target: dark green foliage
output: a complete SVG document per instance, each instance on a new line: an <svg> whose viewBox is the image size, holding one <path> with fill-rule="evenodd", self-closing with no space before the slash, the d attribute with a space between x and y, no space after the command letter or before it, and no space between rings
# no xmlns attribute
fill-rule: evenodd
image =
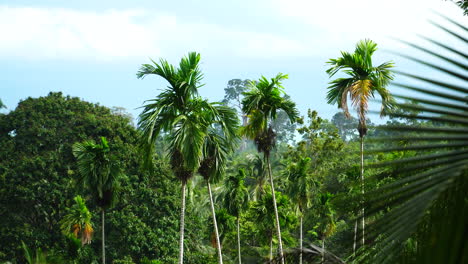
<svg viewBox="0 0 468 264"><path fill-rule="evenodd" d="M223 194L223 206L227 211L230 214L236 217L240 217L241 213L247 209L249 205L249 193L244 183L246 176L244 169L240 169L238 174L232 175L228 177L225 181L224 186L225 184L225 190Z"/></svg>
<svg viewBox="0 0 468 264"><path fill-rule="evenodd" d="M82 188L74 188L78 175L75 159L72 154L72 144L91 139L97 141L103 135L112 143L111 148L120 161L127 176L121 183L121 193L119 204L114 208L108 210L106 220L107 254L109 262L129 256L136 264L144 257L151 259L159 259L165 263L173 263L177 256L178 210L180 202L180 187L172 181L173 177L166 163L157 160L152 171L143 172L137 145L137 133L125 116L112 114L108 108L82 101L77 98L65 97L60 93L50 93L47 97L29 98L19 103L16 109L5 115L0 115L0 216L3 220L0 226L0 261L24 261L21 240L31 248L40 249L48 255L62 255L68 258L78 259L78 263L88 264L100 257L100 236L94 237L92 243L80 249L60 231L60 222L76 194L87 194ZM201 220L192 215L188 215L187 235L191 238L187 244L187 258L190 263L203 263L209 254L196 252L195 247L209 237L200 235L199 231L205 228ZM90 210L93 214L93 223L101 222L98 206L94 201L88 199ZM100 233L100 225L95 225L95 232Z"/></svg>
<svg viewBox="0 0 468 264"><path fill-rule="evenodd" d="M0 216L5 220L0 228L0 235L2 239L0 249L0 258L8 260L21 256L20 241L24 240L35 248L50 248L63 244L64 238L60 231L59 222L64 215L67 201L72 201L73 196L80 190L74 190L73 182L77 175L75 164L75 159L72 154L72 144L77 141L82 141L86 139L99 139L102 135L116 142L118 150L124 149L128 143L134 141L135 132L126 119L119 116L112 115L108 108L84 102L77 98L63 97L61 93L51 93L46 97L42 97L37 99L29 98L19 103L18 108L6 115L0 115L0 172L2 184L0 186Z"/></svg>

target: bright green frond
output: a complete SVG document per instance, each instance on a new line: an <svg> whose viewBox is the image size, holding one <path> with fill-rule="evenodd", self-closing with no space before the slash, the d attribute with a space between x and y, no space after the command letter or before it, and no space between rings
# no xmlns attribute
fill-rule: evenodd
<svg viewBox="0 0 468 264"><path fill-rule="evenodd" d="M372 56L377 49L377 44L368 39L358 42L354 53L342 52L342 56L336 59L329 59L328 64L332 66L326 71L330 77L341 71L350 77L344 78L338 78L330 82L328 87L327 100L329 104L336 104L344 110L346 116L349 117L348 105L347 101L349 95L362 121L360 125L365 125L365 116L367 112L367 106L369 98L374 96L376 90L382 97L383 102L381 114L390 108L393 100L386 88L393 79L393 74L391 70L395 65L391 62L387 62L383 63L377 67L372 67Z"/></svg>

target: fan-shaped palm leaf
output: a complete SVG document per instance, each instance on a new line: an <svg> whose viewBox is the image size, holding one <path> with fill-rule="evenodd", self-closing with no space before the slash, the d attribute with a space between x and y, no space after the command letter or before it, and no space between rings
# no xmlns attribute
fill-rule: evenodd
<svg viewBox="0 0 468 264"><path fill-rule="evenodd" d="M446 79L442 81L435 79L408 73L399 73L415 80L420 84L395 84L401 88L420 94L415 96L403 95L397 97L411 100L419 105L398 103L399 108L407 111L418 110L419 114L413 115L398 112L392 115L414 121L415 125L404 125L385 127L390 131L400 132L397 137L382 139L386 142L409 142L404 145L376 151L399 151L414 150L419 154L415 157L401 159L377 165L378 166L390 166L391 176L401 178L395 182L369 194L367 211L377 216L377 220L370 226L373 250L363 251L358 260L365 263L466 263L468 259L468 246L466 238L468 231L468 205L465 192L468 188L468 125L468 98L466 57L460 54L467 46L468 40L464 35L468 33L467 28L447 18L453 28L437 26L463 42L462 46L454 46L427 39L438 48L433 50L414 45L416 49L446 61L438 64L428 63L421 58L405 57L432 68L444 74ZM408 249L408 241L415 241L415 248ZM450 58L456 58L457 63L449 63ZM380 217L382 211L386 213Z"/></svg>

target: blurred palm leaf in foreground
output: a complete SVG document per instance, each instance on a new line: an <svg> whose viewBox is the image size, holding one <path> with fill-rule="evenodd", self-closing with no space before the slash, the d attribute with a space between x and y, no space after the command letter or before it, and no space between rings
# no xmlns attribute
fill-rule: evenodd
<svg viewBox="0 0 468 264"><path fill-rule="evenodd" d="M366 198L366 210L375 220L369 224L369 237L366 236L366 247L362 248L356 259L359 263L468 263L468 99L467 76L468 66L466 62L468 56L466 52L468 39L462 35L468 35L468 28L446 17L450 25L446 27L433 23L438 29L450 35L445 44L428 38L423 38L436 47L433 51L414 44L405 43L416 49L441 61L436 64L410 56L401 55L417 63L435 70L435 76L442 75L444 79L440 80L401 72L399 74L411 79L411 85L396 83L398 87L403 88L405 96L395 95L396 97L413 103L398 103L399 110L392 114L393 118L407 119L406 125L393 125L380 128L393 132L394 136L375 140L386 145L386 149L371 151L367 154L382 152L409 151L416 154L412 157L373 165L387 171L378 177L394 177L396 181L368 194Z"/></svg>

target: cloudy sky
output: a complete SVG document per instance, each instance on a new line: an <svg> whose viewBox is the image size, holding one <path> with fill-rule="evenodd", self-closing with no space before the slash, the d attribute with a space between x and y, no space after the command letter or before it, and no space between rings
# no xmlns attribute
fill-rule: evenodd
<svg viewBox="0 0 468 264"><path fill-rule="evenodd" d="M441 13L466 25L466 20L460 9L449 1L439 0L334 0L319 1L305 0L266 0L146 1L142 0L134 1L113 0L92 1L17 0L0 2L0 97L10 110L14 109L19 101L28 97L46 96L49 91L61 91L65 94L110 107L119 106L124 107L136 117L144 100L154 97L167 84L155 77L138 80L135 75L140 65L152 59L164 58L174 63L190 51L201 52L205 86L200 91L202 96L214 100L221 100L228 80L236 78L257 79L262 75L272 77L279 72L288 73L290 78L284 83L287 92L296 101L301 112L305 113L308 108L318 110L320 115L329 118L337 111L335 106L327 105L325 101L326 88L329 80L325 73L327 60L339 56L341 50L352 51L357 41L367 38L377 41L379 48L374 60L376 64L392 59L400 71L425 71L389 52L394 51L410 54L415 52L392 39L396 38L420 43L417 34L431 37L443 41L452 41L440 30L429 24L429 19L444 25L448 23L434 12Z"/></svg>

